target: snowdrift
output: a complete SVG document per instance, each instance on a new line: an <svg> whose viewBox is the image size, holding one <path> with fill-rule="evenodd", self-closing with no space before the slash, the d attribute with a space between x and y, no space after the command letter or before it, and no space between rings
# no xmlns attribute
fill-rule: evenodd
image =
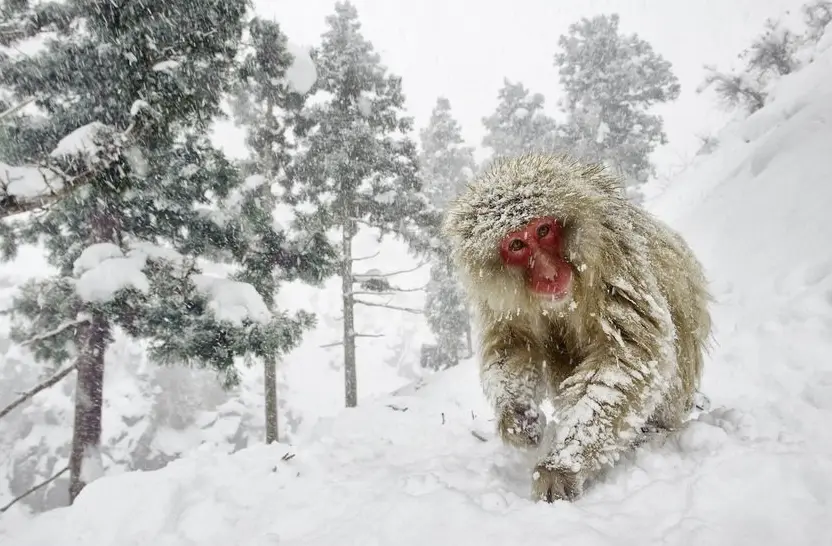
<svg viewBox="0 0 832 546"><path fill-rule="evenodd" d="M11 546L209 545L397 545L453 544L686 545L718 546L832 544L832 370L832 225L826 212L832 208L832 37L828 36L809 66L779 82L769 106L721 132L719 149L699 161L650 207L684 232L705 263L713 283L716 342L708 361L704 387L712 408L694 417L685 430L645 445L610 471L576 503L538 504L528 501L530 460L501 446L492 433L492 417L480 394L474 361L320 421L299 445L254 446L232 455L204 449L151 473L136 472L102 478L88 486L72 507L50 511L27 521L0 517L0 543Z"/></svg>

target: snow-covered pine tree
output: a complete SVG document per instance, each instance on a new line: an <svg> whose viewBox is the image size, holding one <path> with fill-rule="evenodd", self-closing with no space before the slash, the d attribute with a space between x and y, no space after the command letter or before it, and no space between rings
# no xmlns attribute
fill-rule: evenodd
<svg viewBox="0 0 832 546"><path fill-rule="evenodd" d="M430 238L424 236L423 227L437 225L437 217L422 191L418 170L416 145L408 135L413 123L411 118L403 115L404 101L400 77L387 73L371 43L363 37L356 8L350 2L337 2L334 14L326 18L328 28L322 36L322 43L313 56L319 74L311 99L303 114L314 124L306 139L302 139L298 160L290 166L287 193L299 214L305 214L320 227L340 231L345 387L345 402L348 408L357 405L356 338L362 334L355 331L354 305L367 303L354 297L353 288L357 281L368 282L385 279L357 279L353 267L352 242L360 226L398 235L417 252L427 251Z"/></svg>
<svg viewBox="0 0 832 546"><path fill-rule="evenodd" d="M464 186L473 175L476 167L473 147L465 145L460 124L452 117L450 101L444 97L438 97L427 127L420 132L421 145L420 168L425 190L434 206L441 210ZM425 307L425 316L437 342L437 358L446 366L457 364L462 346L461 339L465 339L468 354L472 349L470 317L461 294L461 288L450 267L450 259L446 252L442 252L444 245L439 245L433 253Z"/></svg>
<svg viewBox="0 0 832 546"><path fill-rule="evenodd" d="M631 193L655 173L649 157L656 146L667 143L662 117L648 112L652 106L677 99L681 87L671 69L671 64L655 51L650 44L635 34L624 34L619 29L619 15L613 14L584 18L570 26L566 35L560 37L558 43L561 50L554 56L565 95L560 104L567 117L562 133L570 152L580 158L605 164L626 179Z"/></svg>
<svg viewBox="0 0 832 546"><path fill-rule="evenodd" d="M832 1L828 0L814 0L802 6L804 24L808 27L804 38L811 43L817 43L821 38L826 30L828 25L832 22Z"/></svg>
<svg viewBox="0 0 832 546"><path fill-rule="evenodd" d="M476 168L473 147L465 145L460 124L452 117L450 101L444 97L438 97L427 126L420 133L421 152L419 158L419 163L426 194L436 208L442 209L464 186L473 175Z"/></svg>
<svg viewBox="0 0 832 546"><path fill-rule="evenodd" d="M251 283L258 291L270 309L274 307L274 298L279 282L300 279L316 285L335 272L336 252L322 230L306 224L298 231L292 209L278 206L282 188L277 181L285 177L285 169L291 160L296 138L304 134L309 125L300 115L305 99L316 78L315 68L306 52L296 48L292 51L286 37L277 23L256 18L249 25L250 47L246 50L240 73L239 86L233 96L236 122L247 128L246 144L252 156L243 165L244 173L265 180L256 196L263 211L272 209L275 219L270 215L255 218L247 225L253 238L259 239L258 252L251 253L244 263L245 268L238 279ZM277 353L265 359L264 370L266 443L278 441ZM290 238L277 239L272 226L275 221L285 224L292 234Z"/></svg>
<svg viewBox="0 0 832 546"><path fill-rule="evenodd" d="M441 369L457 365L467 346L467 355L471 354L470 318L468 310L449 258L446 254L439 254L430 269L430 278L426 290L425 315L428 325L436 339L435 353L431 367Z"/></svg>
<svg viewBox="0 0 832 546"><path fill-rule="evenodd" d="M544 113L545 97L539 93L532 94L521 82L513 83L504 77L504 85L498 92L498 104L494 114L481 119L487 132L482 141L482 146L491 148L494 156L511 156L534 151L551 150L559 144L556 121Z"/></svg>
<svg viewBox="0 0 832 546"><path fill-rule="evenodd" d="M31 5L25 1L5 4L0 26L10 31L4 36L45 38L42 49L30 55L0 55L0 88L10 90L12 105L31 99L38 112L3 120L14 146L0 151L4 161L44 165L49 168L17 167L5 170L11 174L7 196L50 183L53 198L36 214L18 219L6 233L24 243L42 243L55 274L24 285L14 302L15 340L25 341L37 360L60 366L70 362L76 371L74 433L69 461L71 501L101 471L101 432L105 354L117 327L133 337L149 338L152 358L162 362L193 362L220 370L227 385L236 382L235 361L241 355L270 356L295 346L310 317L271 313L252 285L202 274L196 262L200 256L230 256L238 264L250 259L260 241L249 238L245 223L272 214L254 199L239 199L261 185L255 180L246 180L207 139L211 122L221 114L220 95L229 91L248 6L247 0L151 0L137 4L72 0Z"/></svg>

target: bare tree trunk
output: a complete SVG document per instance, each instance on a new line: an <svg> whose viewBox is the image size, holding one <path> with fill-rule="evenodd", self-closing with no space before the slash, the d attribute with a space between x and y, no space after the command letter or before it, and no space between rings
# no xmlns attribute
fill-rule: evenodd
<svg viewBox="0 0 832 546"><path fill-rule="evenodd" d="M277 367L276 358L266 358L264 364L265 395L266 429L266 443L278 442L278 415L277 392Z"/></svg>
<svg viewBox="0 0 832 546"><path fill-rule="evenodd" d="M278 433L277 372L277 355L267 355L264 362L264 379L266 444L277 442L279 438ZM270 141L267 146L261 151L261 162L266 176L275 176L279 169L278 160L275 153L274 146L275 142ZM272 136L279 134L279 124L273 113L275 106L273 97L268 96L266 107L266 126ZM267 302L269 309L272 310L274 296L270 296Z"/></svg>
<svg viewBox="0 0 832 546"><path fill-rule="evenodd" d="M76 362L77 373L73 438L69 465L70 475L69 495L71 504L91 478L92 468L85 468L85 465L100 465L100 460L91 460L100 456L104 369L104 358L106 347L109 342L110 325L102 313L94 313L89 324L82 328L80 352Z"/></svg>
<svg viewBox="0 0 832 546"><path fill-rule="evenodd" d="M342 270L343 324L344 365L345 381L345 407L355 407L357 403L357 382L355 336L353 282L352 259L352 239L356 225L349 217L350 207L345 205L345 214L342 232L342 251L343 255Z"/></svg>

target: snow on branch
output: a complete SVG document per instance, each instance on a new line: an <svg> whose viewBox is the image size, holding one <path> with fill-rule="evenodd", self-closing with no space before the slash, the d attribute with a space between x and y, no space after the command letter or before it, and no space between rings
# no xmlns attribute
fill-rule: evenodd
<svg viewBox="0 0 832 546"><path fill-rule="evenodd" d="M251 284L202 274L191 276L196 288L209 299L208 307L213 311L219 320L227 320L241 327L244 319L265 324L272 320L272 315L262 297Z"/></svg>
<svg viewBox="0 0 832 546"><path fill-rule="evenodd" d="M0 121L9 116L13 114L19 110L23 108L35 100L35 97L31 97L20 103L9 108L1 113L0 114Z"/></svg>
<svg viewBox="0 0 832 546"><path fill-rule="evenodd" d="M49 331L36 335L26 340L21 343L22 346L27 346L37 342L41 341L57 335L72 327L83 325L89 322L89 318L84 318L80 319L77 319L65 321Z"/></svg>
<svg viewBox="0 0 832 546"><path fill-rule="evenodd" d="M0 419L25 402L33 397L40 392L56 384L76 369L74 364L58 373L49 379L32 388L0 411Z"/></svg>
<svg viewBox="0 0 832 546"><path fill-rule="evenodd" d="M357 273L353 275L353 281L357 283L380 278L394 276L413 272L419 269L428 263L428 261L420 261L417 265L412 268L385 273L378 272L377 270L372 270L362 274Z"/></svg>
<svg viewBox="0 0 832 546"><path fill-rule="evenodd" d="M98 174L108 168L121 157L122 153L109 153L114 150L119 152L128 146L133 140L138 127L136 116L147 109L138 109L134 107L131 112L133 120L125 130L119 133L115 128L99 122L95 122L79 127L61 140L51 154L49 158L82 157L85 168L81 173L70 176L53 165L45 164L39 165L13 166L0 162L0 219L22 213L34 211L45 207L64 197L76 189L88 183ZM26 102L2 113L1 119L24 106ZM101 153L105 149L108 153Z"/></svg>

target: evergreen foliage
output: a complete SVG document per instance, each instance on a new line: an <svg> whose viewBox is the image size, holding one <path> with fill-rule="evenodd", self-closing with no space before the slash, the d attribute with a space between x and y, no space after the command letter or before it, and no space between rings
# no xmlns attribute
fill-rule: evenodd
<svg viewBox="0 0 832 546"><path fill-rule="evenodd" d="M342 293L344 310L345 401L348 408L357 404L357 383L355 371L354 284L352 242L360 226L378 230L379 234L395 233L417 252L429 251L431 238L425 235L425 229L435 230L439 221L423 192L418 170L416 145L406 134L412 129L412 119L404 115L404 97L400 78L387 72L371 43L362 36L357 10L348 2L337 2L334 14L327 17L327 28L314 57L319 76L312 91L315 100L308 103L302 113L312 126L306 138L301 140L301 150L287 177L286 199L293 205L298 216L317 229L340 231Z"/></svg>
<svg viewBox="0 0 832 546"><path fill-rule="evenodd" d="M155 359L194 362L220 370L227 385L236 383L235 357L252 354L265 359L296 346L301 330L312 324L309 314L270 313L250 285L200 274L201 256L237 264L242 278L260 280L263 271L278 267L288 277L306 269L290 236L271 223L271 200L262 198L268 189L244 176L209 142L208 131L213 121L221 116L221 99L231 90L238 63L237 57L249 5L245 0L161 0L133 3L70 0L60 3L7 2L0 20L5 38L50 35L39 52L26 56L0 55L0 87L9 91L13 104L34 96L38 113L4 121L0 159L11 163L48 164L65 180L83 177L84 185L35 214L15 220L6 233L23 243L42 243L56 274L48 279L29 283L15 299L16 341L28 340L37 358L55 363L73 359L77 370L75 428L70 466L70 496L72 500L91 477L82 477L82 467L98 457L101 434L101 393L105 351L116 326L137 337L149 338ZM229 298L249 312L244 316L231 316L222 308ZM269 292L263 282L256 288Z"/></svg>
<svg viewBox="0 0 832 546"><path fill-rule="evenodd" d="M513 156L529 152L550 150L558 143L556 131L557 127L556 121L544 113L545 98L539 93L532 94L521 82L513 83L504 77L503 86L498 92L498 105L495 112L482 120L487 132L482 141L482 146L491 148L494 156Z"/></svg>
<svg viewBox="0 0 832 546"><path fill-rule="evenodd" d="M680 95L680 85L671 70L671 64L636 34L625 34L619 30L619 15L613 14L584 18L570 26L567 33L558 39L560 50L554 58L565 95L562 105L567 118L561 129L563 144L576 157L605 164L625 179L630 186L637 186L655 174L649 156L657 146L667 142L661 117L648 111L654 105L674 100Z"/></svg>

